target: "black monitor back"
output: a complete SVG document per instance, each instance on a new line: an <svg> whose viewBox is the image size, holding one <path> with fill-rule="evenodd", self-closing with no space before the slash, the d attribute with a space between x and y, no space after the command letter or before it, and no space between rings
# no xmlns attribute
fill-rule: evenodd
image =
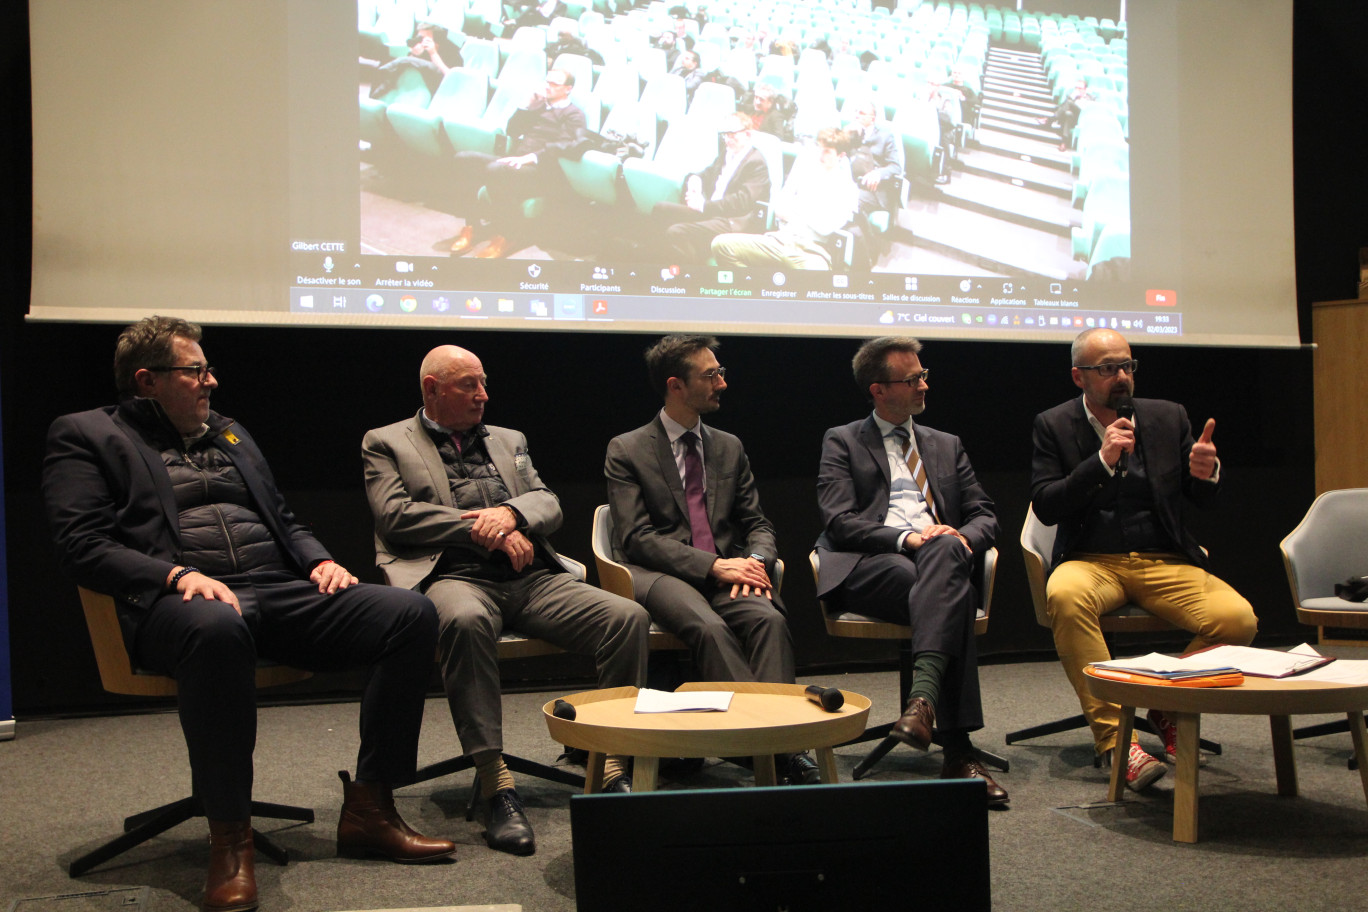
<svg viewBox="0 0 1368 912"><path fill-rule="evenodd" d="M986 791L982 780L935 780L774 788L737 788L571 797L571 819L578 912L699 912L776 912L832 912L882 908L990 910L989 860Z"/></svg>

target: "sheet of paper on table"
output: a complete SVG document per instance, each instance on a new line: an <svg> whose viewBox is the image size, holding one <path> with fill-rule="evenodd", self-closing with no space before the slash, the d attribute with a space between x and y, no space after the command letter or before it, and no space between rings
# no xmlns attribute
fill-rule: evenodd
<svg viewBox="0 0 1368 912"><path fill-rule="evenodd" d="M700 691L670 692L641 688L638 692L634 713L642 713L727 711L733 695L733 691Z"/></svg>
<svg viewBox="0 0 1368 912"><path fill-rule="evenodd" d="M1306 680L1324 683L1336 683L1361 685L1368 684L1368 660L1350 660L1341 658L1329 664L1309 671L1297 676L1297 680ZM1290 652L1311 656L1321 655L1312 646L1304 643L1293 648Z"/></svg>

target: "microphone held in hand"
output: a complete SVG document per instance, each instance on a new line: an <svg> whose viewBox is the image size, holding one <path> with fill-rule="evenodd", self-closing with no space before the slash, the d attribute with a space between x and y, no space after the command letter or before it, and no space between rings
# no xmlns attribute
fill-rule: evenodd
<svg viewBox="0 0 1368 912"><path fill-rule="evenodd" d="M554 701L553 710L553 714L555 717L569 721L573 721L576 717L576 711L575 706L562 699L558 699Z"/></svg>
<svg viewBox="0 0 1368 912"><path fill-rule="evenodd" d="M835 712L840 710L844 703L844 694L837 688L823 687L819 685L808 685L805 689L805 695L808 700L819 705L828 712Z"/></svg>
<svg viewBox="0 0 1368 912"><path fill-rule="evenodd" d="M1117 417L1132 420L1134 416L1133 402L1130 396L1126 395L1118 398L1116 409ZM1120 455L1116 467L1116 474L1124 479L1128 473L1128 461L1129 453L1123 450Z"/></svg>

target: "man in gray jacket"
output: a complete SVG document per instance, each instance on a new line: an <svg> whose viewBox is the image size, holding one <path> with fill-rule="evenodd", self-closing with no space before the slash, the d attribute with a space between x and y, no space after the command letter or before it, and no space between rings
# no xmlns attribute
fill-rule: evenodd
<svg viewBox="0 0 1368 912"><path fill-rule="evenodd" d="M491 848L524 856L535 852L535 839L502 754L501 694L496 645L505 628L595 658L599 687L643 684L647 658L649 619L642 607L570 577L547 538L563 521L558 499L542 482L528 455L526 437L517 431L483 424L488 380L477 356L450 344L430 351L419 369L423 406L414 417L368 432L362 445L366 488L375 523L377 562L390 584L424 593L435 603L439 617L438 655L449 704L464 751L474 762L488 806L486 839ZM623 757L607 758L604 791L631 791Z"/></svg>

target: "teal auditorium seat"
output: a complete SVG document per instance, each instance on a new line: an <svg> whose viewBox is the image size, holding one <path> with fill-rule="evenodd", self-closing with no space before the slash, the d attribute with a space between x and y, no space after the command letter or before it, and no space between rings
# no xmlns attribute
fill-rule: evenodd
<svg viewBox="0 0 1368 912"><path fill-rule="evenodd" d="M1091 261L1094 250L1105 227L1112 222L1130 224L1130 183L1128 175L1113 175L1098 180L1083 205L1081 225L1071 230L1072 257L1077 260Z"/></svg>
<svg viewBox="0 0 1368 912"><path fill-rule="evenodd" d="M1079 173L1072 190L1072 204L1077 207L1085 202L1093 186L1102 180L1119 176L1129 178L1129 146L1123 143L1099 143L1092 145L1080 155Z"/></svg>
<svg viewBox="0 0 1368 912"><path fill-rule="evenodd" d="M376 149L391 144L394 139L393 130L386 115L386 109L392 104L397 103L420 109L427 107L432 96L421 73L410 68L401 73L396 81L396 87L380 98L361 98L359 102L360 120L359 136L361 140Z"/></svg>
<svg viewBox="0 0 1368 912"><path fill-rule="evenodd" d="M658 126L655 112L638 101L634 100L616 105L604 120L601 132L605 135L613 134L624 137L634 137L643 150L642 158L649 160L654 157L658 140Z"/></svg>
<svg viewBox="0 0 1368 912"><path fill-rule="evenodd" d="M484 72L491 82L498 77L500 70L500 60L498 48L492 39L473 38L467 38L461 49L464 68Z"/></svg>
<svg viewBox="0 0 1368 912"><path fill-rule="evenodd" d="M1087 274L1089 280L1105 278L1113 280L1122 280L1129 277L1130 243L1131 238L1130 223L1127 219L1125 222L1108 222L1099 236L1089 263Z"/></svg>
<svg viewBox="0 0 1368 912"><path fill-rule="evenodd" d="M668 127L653 159L629 159L623 162L623 174L629 193L639 212L648 216L657 202L681 202L684 179L688 174L702 171L715 161L719 153L719 141L716 124L699 122L687 117L682 117Z"/></svg>
<svg viewBox="0 0 1368 912"><path fill-rule="evenodd" d="M597 203L610 206L618 203L618 185L622 167L616 156L596 150L589 150L577 161L564 158L560 159L560 164L570 186L579 196Z"/></svg>
<svg viewBox="0 0 1368 912"><path fill-rule="evenodd" d="M933 105L929 101L917 100L899 106L892 123L902 138L904 153L904 168L908 179L930 184L934 182L937 175L935 152L939 145L940 129L938 115Z"/></svg>
<svg viewBox="0 0 1368 912"><path fill-rule="evenodd" d="M449 71L426 107L418 107L403 101L397 101L389 105L385 112L391 126L408 148L423 155L433 157L444 156L449 152L443 141L445 120L449 118L460 121L477 122L484 112L488 96L488 79L483 72L457 67Z"/></svg>
<svg viewBox="0 0 1368 912"><path fill-rule="evenodd" d="M699 116L709 118L716 122L720 122L721 118L736 111L738 100L734 89L730 86L719 83L705 82L696 88L693 99L689 103L687 113L690 117Z"/></svg>
<svg viewBox="0 0 1368 912"><path fill-rule="evenodd" d="M592 93L599 98L602 109L610 113L620 104L637 103L641 93L641 84L636 65L630 62L623 62L606 64L593 87Z"/></svg>
<svg viewBox="0 0 1368 912"><path fill-rule="evenodd" d="M641 102L654 110L661 119L672 125L683 118L686 112L687 99L683 80L680 76L666 73L655 76L647 81L640 98Z"/></svg>

